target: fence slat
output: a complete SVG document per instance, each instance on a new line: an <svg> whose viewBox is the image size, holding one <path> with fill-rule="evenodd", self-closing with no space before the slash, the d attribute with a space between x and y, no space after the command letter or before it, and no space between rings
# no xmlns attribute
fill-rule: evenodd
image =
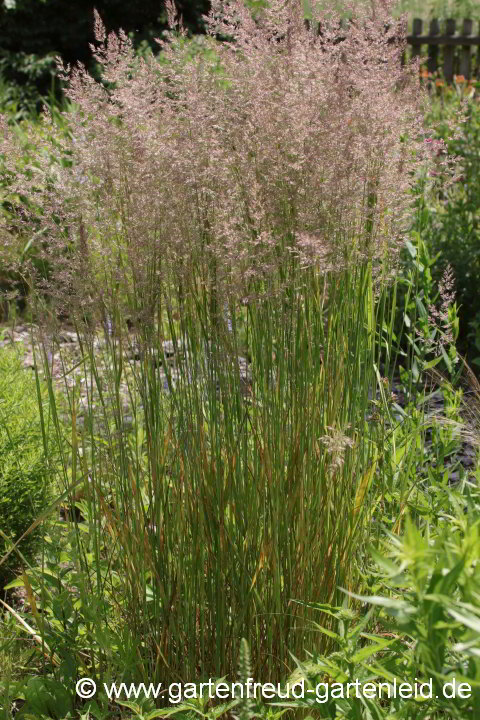
<svg viewBox="0 0 480 720"><path fill-rule="evenodd" d="M468 80L470 79L471 67L471 47L469 44L462 46L460 58L460 75L462 75ZM470 19L464 19L463 23L462 32L462 36L467 39L472 33L473 25L473 21Z"/></svg>
<svg viewBox="0 0 480 720"><path fill-rule="evenodd" d="M411 49L410 54L412 59L421 55L423 46L427 46L428 50L427 70L431 73L435 73L439 68L439 48L442 47L443 69L443 74L446 81L451 83L457 71L468 81L475 74L480 77L480 30L473 36L473 22L470 18L463 20L461 33L456 34L456 20L447 18L444 34L440 34L440 24L438 19L434 18L430 22L428 34L423 35L423 20L419 18L413 19L412 34L406 36L407 44ZM345 41L345 22L341 20L335 44ZM399 29L398 38L396 32L388 36L388 43L394 43L405 38L404 31ZM399 61L403 65L406 61L407 55L403 51L399 56ZM323 34L321 24L318 23L316 34L321 38ZM311 21L305 19L305 28L310 29ZM389 25L385 25L385 32L390 33L391 29Z"/></svg>
<svg viewBox="0 0 480 720"><path fill-rule="evenodd" d="M449 45L444 47L443 51L444 55L443 69L444 77L447 82L452 82L454 73L454 45ZM446 24L446 35L451 36L455 35L456 25L455 19L447 19Z"/></svg>
<svg viewBox="0 0 480 720"><path fill-rule="evenodd" d="M422 32L423 22L420 18L416 18L413 20L412 35L415 36L421 36ZM412 52L412 58L419 56L421 51L421 45L413 45Z"/></svg>
<svg viewBox="0 0 480 720"><path fill-rule="evenodd" d="M428 55L427 68L429 72L434 73L438 70L438 50L439 46L437 44L433 45L428 44ZM431 36L435 36L439 35L440 30L439 23L438 19L432 19L430 23L429 34Z"/></svg>
<svg viewBox="0 0 480 720"><path fill-rule="evenodd" d="M480 45L477 50L476 57L476 76L479 81L480 79ZM478 23L477 28L477 35L480 39L480 23Z"/></svg>
<svg viewBox="0 0 480 720"><path fill-rule="evenodd" d="M440 27L439 20L435 18L431 20L428 34L422 35L423 21L416 17L413 21L412 34L407 36L407 43L411 50L410 54L412 59L421 55L423 46L427 46L428 50L427 70L431 73L435 73L439 68L439 48L442 47L443 61L443 73L446 81L451 83L456 73L463 75L468 82L476 74L480 80L480 27L474 36L473 31L473 21L469 19L463 19L461 32L456 33L456 22L452 19L446 19L445 33L440 34ZM456 48L460 48L458 54Z"/></svg>

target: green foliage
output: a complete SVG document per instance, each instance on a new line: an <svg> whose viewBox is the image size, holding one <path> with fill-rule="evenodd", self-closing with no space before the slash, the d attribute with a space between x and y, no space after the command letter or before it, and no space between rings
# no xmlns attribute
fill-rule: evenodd
<svg viewBox="0 0 480 720"><path fill-rule="evenodd" d="M439 282L434 283L434 275L439 273L440 253L433 257L427 243L420 232L412 230L405 249L402 270L396 286L399 316L397 316L397 347L398 357L403 359L400 365L400 374L405 374L407 366L414 387L418 387L424 380L425 372L440 365L454 379L458 362L456 347L459 331L458 312L452 289L453 281L445 271Z"/></svg>
<svg viewBox="0 0 480 720"><path fill-rule="evenodd" d="M480 282L480 103L474 98L468 101L465 116L460 113L464 101L462 89L458 87L443 92L441 97L433 102L430 121L439 122L436 136L445 140L449 153L457 157L458 163L454 182L437 187L423 202L419 229L432 257L439 255L433 281L438 283L447 265L452 267L455 280L456 299L459 310L461 350L466 354L468 333L475 332L476 317L480 311L478 289ZM478 352L478 348L472 349L468 356L473 359Z"/></svg>
<svg viewBox="0 0 480 720"><path fill-rule="evenodd" d="M28 720L31 718L50 718L54 720L63 720L73 708L70 694L67 690L64 685L52 678L36 676L29 679L24 690L24 697L25 703L16 716L18 719Z"/></svg>
<svg viewBox="0 0 480 720"><path fill-rule="evenodd" d="M92 4L83 0L73 6L60 0L13 0L0 5L0 75L3 79L3 84L0 88L0 109L8 111L18 119L38 111L46 98L60 97L60 84L56 75L54 58L59 55L65 62L73 65L78 61L88 64L91 70L95 73L95 64L91 62L89 43L94 42ZM159 48L155 41L166 27L166 14L163 4L153 0L148 0L140 4L126 4L120 0L99 0L95 6L104 20L108 31L124 29L142 54L149 48L156 52ZM202 15L208 12L208 2L204 0L179 0L176 4L186 27L190 33L200 33L203 29Z"/></svg>
<svg viewBox="0 0 480 720"><path fill-rule="evenodd" d="M392 13L396 16L407 14L409 22L414 18L420 18L426 21L432 18L444 19L449 18L456 18L457 21L466 18L475 18L478 11L478 4L476 0L394 0L392 9ZM316 4L331 6L333 5L340 9L350 8L349 3L345 0L317 0ZM365 3L369 2L369 0L356 0L356 4Z"/></svg>
<svg viewBox="0 0 480 720"><path fill-rule="evenodd" d="M30 569L26 575L10 583L7 588L30 587L37 600L35 605L29 604L33 617L29 617L30 623L36 624L42 633L43 645L48 654L49 661L44 664L44 672L41 677L29 670L11 683L9 690L9 700L20 697L23 701L21 718L40 717L42 713L48 717L63 718L67 711L73 709L76 701L75 686L78 679L85 676L94 676L99 682L98 673L104 673L106 657L111 663L113 654L118 652L121 639L116 632L114 612L108 616L108 627L98 624L95 604L106 606L109 598L104 585L107 575L105 562L101 567L93 568L93 557L89 547L81 547L80 552L85 552L86 570L80 571L78 560L78 544L70 527L62 523L50 524L49 535L45 535L43 566ZM106 708L107 699L102 692L92 702L92 710L100 713ZM111 572L108 578L114 589L118 582ZM103 679L118 680L107 673ZM81 525L82 532L86 534L86 525ZM102 590L106 594L104 600L100 596ZM109 672L117 668L116 664L109 668Z"/></svg>
<svg viewBox="0 0 480 720"><path fill-rule="evenodd" d="M480 367L480 309L469 323L470 330L468 334L469 348L469 353L472 359L471 361L473 366Z"/></svg>
<svg viewBox="0 0 480 720"><path fill-rule="evenodd" d="M422 491L426 487L434 488L459 467L456 457L462 446L462 391L458 384L463 369L456 350L458 331L457 309L450 290L448 276L437 288L433 280L438 258L432 257L419 232L412 232L406 244L401 273L398 277L393 294L397 304L395 330L392 334L391 362L387 364L387 375L401 381L402 405L398 404L396 396L389 395L389 384L381 385L381 397L375 404L386 425L385 440L382 466L387 492L377 498L384 522L398 532L407 507L415 516L430 512L435 499ZM443 399L443 413L442 417L430 407Z"/></svg>
<svg viewBox="0 0 480 720"><path fill-rule="evenodd" d="M50 95L50 99L54 98L55 88L55 58L51 55L39 56L33 53L28 54L24 52L8 52L4 51L0 57L0 112L4 112L17 122L27 117L33 117L40 111Z"/></svg>
<svg viewBox="0 0 480 720"><path fill-rule="evenodd" d="M450 18L455 18L460 21L466 18L474 18L478 10L478 4L476 0L398 0L396 8L398 12L404 12L408 13L409 17L418 17L426 20L432 17L441 19Z"/></svg>
<svg viewBox="0 0 480 720"><path fill-rule="evenodd" d="M69 152L61 149L61 143L56 146L61 154L57 157L47 150L53 126L62 133L64 138L68 136L68 117L69 105L66 101L63 105L64 114L53 104L50 110L48 118L23 118L20 122L16 122L14 117L10 116L11 130L19 140L19 152L15 159L15 169L13 173L5 167L6 154L0 155L0 262L2 266L0 273L0 319L4 322L11 319L10 312L15 301L17 310L31 316L33 306L28 307L28 297L32 272L46 281L50 276L50 263L39 259L39 249L44 246L43 209L42 199L55 181L56 165L71 166L71 158ZM32 172L37 174L37 181L30 193L16 192L12 187L13 178L31 177ZM38 152L49 157L49 168L47 173L40 173L38 163Z"/></svg>
<svg viewBox="0 0 480 720"><path fill-rule="evenodd" d="M47 466L45 462L42 427L37 401L35 378L23 368L21 360L13 350L1 349L0 354L0 528L2 532L0 539L0 562L15 541L22 536L48 505L51 495ZM14 551L0 566L0 584L2 588L11 576L21 565L18 555ZM30 532L18 548L25 560L32 560L39 541L39 532ZM43 404L47 400L43 395ZM45 404L43 410L48 410Z"/></svg>
<svg viewBox="0 0 480 720"><path fill-rule="evenodd" d="M461 493L448 493L447 513L435 516L420 530L410 521L403 537L388 533L382 552L371 550L378 569L373 574L375 595L353 597L373 607L362 617L339 607L311 604L313 608L336 621L336 631L327 630L319 623L313 623L318 632L326 632L335 641L336 649L329 656L312 654L306 662L301 662L289 681L296 682L303 677L307 689L311 689L303 700L288 700L288 707L313 709L320 706L324 717L340 717L352 720L371 718L407 718L419 720L435 717L463 720L480 704L480 612L478 602L480 595L480 529L478 488L466 486ZM424 697L401 697L398 688L405 682L413 689L416 683L426 683L422 691ZM372 682L369 694L355 688L356 680L361 687ZM466 683L461 694L457 691L460 683ZM453 681L457 689L456 696L452 697ZM353 683L348 697L347 683ZM397 689L393 697L394 683Z"/></svg>

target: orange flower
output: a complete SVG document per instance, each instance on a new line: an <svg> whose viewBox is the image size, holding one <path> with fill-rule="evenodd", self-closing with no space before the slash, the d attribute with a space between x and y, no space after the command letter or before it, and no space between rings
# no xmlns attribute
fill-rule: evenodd
<svg viewBox="0 0 480 720"><path fill-rule="evenodd" d="M437 79L435 85L436 83L436 87L443 87L444 85L444 81L440 79Z"/></svg>
<svg viewBox="0 0 480 720"><path fill-rule="evenodd" d="M455 81L457 84L464 83L467 81L463 75L456 75L455 77Z"/></svg>

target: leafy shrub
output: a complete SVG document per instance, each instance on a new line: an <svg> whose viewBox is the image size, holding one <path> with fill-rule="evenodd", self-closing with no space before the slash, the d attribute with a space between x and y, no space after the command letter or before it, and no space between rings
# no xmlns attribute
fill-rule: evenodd
<svg viewBox="0 0 480 720"><path fill-rule="evenodd" d="M55 60L53 52L42 57L34 53L16 52L6 52L2 50L0 57L0 108L2 112L7 112L17 121L29 116L34 116L41 108L46 100L39 88L41 88L44 96L50 91L50 99L53 99L55 67Z"/></svg>
<svg viewBox="0 0 480 720"><path fill-rule="evenodd" d="M16 541L21 537L47 505L51 494L48 484L41 425L34 377L24 369L17 352L4 348L0 353L0 528L7 538L0 536L0 562L10 548L10 540ZM0 566L0 585L2 589L8 579L20 566L19 556L13 551ZM33 531L20 544L19 549L25 559L30 559L38 546L39 532Z"/></svg>

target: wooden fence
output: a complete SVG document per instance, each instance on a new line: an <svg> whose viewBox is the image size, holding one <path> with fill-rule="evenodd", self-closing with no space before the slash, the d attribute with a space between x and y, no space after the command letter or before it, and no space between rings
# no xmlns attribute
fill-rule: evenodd
<svg viewBox="0 0 480 720"><path fill-rule="evenodd" d="M407 44L411 46L410 57L424 56L421 49L426 47L425 59L428 72L433 73L443 69L444 80L451 83L455 76L462 76L467 81L477 78L480 80L480 29L479 24L475 22L477 33L474 34L474 22L470 19L463 19L460 32L457 32L457 22L453 19L448 19L441 24L438 19L431 19L427 33L423 35L423 19L413 19L412 33L407 35ZM341 42L345 39L345 35L339 34L335 42ZM389 37L389 42L395 43L397 39L394 35ZM318 36L322 36L321 24L317 27ZM310 28L310 20L305 20L306 28ZM341 22L339 27L344 28L348 23ZM405 52L402 57L402 63L405 63ZM390 26L386 26L386 32L390 31Z"/></svg>
<svg viewBox="0 0 480 720"><path fill-rule="evenodd" d="M412 34L407 36L407 43L412 47L411 56L415 57L421 55L422 47L426 45L428 54L427 67L428 72L434 73L443 68L444 79L451 83L455 75L464 77L467 81L475 77L480 78L480 30L477 24L477 34L473 34L474 27L472 19L464 19L460 30L457 34L456 21L452 19L445 20L443 32L441 32L439 19L431 19L427 34L422 34L424 22L420 19L413 19ZM442 62L439 63L440 49Z"/></svg>

